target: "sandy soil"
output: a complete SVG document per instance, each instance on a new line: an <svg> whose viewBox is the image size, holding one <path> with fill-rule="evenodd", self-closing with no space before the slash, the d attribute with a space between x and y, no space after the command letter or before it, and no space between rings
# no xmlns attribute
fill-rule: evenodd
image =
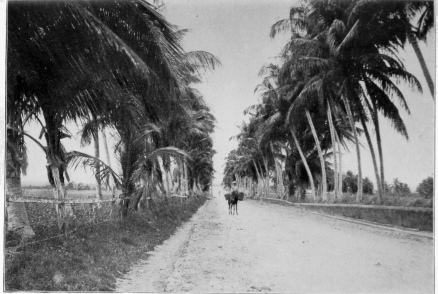
<svg viewBox="0 0 438 294"><path fill-rule="evenodd" d="M125 292L304 292L351 292L410 293L434 293L434 261L433 240L403 232L351 223L314 214L291 207L250 200L239 202L239 215L229 215L226 201L221 195L207 202L192 219L178 230L175 235L154 250L148 260L139 263L122 279L118 280L116 291Z"/></svg>

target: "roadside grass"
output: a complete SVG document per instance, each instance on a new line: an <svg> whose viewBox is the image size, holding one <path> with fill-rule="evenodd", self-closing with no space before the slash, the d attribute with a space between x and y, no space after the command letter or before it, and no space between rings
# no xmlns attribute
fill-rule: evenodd
<svg viewBox="0 0 438 294"><path fill-rule="evenodd" d="M147 258L148 252L171 236L180 224L188 220L207 199L203 196L189 198L181 203L180 199L169 198L167 204L163 201L155 201L152 209L144 212L134 212L124 220L117 219L118 211L112 212L112 217L108 221L109 205L91 210L89 205L79 205L74 209L76 217L71 219L70 230L78 230L63 236L36 243L29 243L21 247L17 247L16 236L6 235L6 246L4 271L5 291L114 291L116 278L123 276L136 261ZM43 207L39 204L27 204L30 221L39 241L54 236L57 232L54 208L50 205Z"/></svg>
<svg viewBox="0 0 438 294"><path fill-rule="evenodd" d="M362 200L358 203L356 200L356 195L352 193L343 193L342 196L335 199L333 192L328 192L327 201L323 203L322 199L317 197L315 202L308 193L304 199L291 197L289 199L290 202L299 203L318 203L341 204L349 204L372 205L395 206L410 207L414 207L433 208L433 198L425 198L416 193L404 194L396 194L390 193L386 194L383 198L383 203L381 203L377 194L372 195L370 194L364 194ZM275 193L271 193L271 198L278 198Z"/></svg>
<svg viewBox="0 0 438 294"><path fill-rule="evenodd" d="M364 194L363 198L360 204L369 205L397 206L410 207L414 207L433 208L433 198L428 199L413 193L409 195L401 194L397 194L387 193L383 198L383 204L380 204L379 196L377 195ZM349 193L343 193L342 198L336 200L332 195L332 203L357 204L356 199L356 195Z"/></svg>

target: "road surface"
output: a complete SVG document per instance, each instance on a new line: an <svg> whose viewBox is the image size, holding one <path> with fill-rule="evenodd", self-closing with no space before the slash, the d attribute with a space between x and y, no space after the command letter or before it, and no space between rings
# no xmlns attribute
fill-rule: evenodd
<svg viewBox="0 0 438 294"><path fill-rule="evenodd" d="M211 199L183 226L169 239L154 250L148 260L140 262L122 279L118 280L116 291L125 292L295 292L402 293L434 293L434 261L433 240L403 232L367 226L313 214L296 208L252 200L239 201L238 215L229 215L226 200L221 195Z"/></svg>

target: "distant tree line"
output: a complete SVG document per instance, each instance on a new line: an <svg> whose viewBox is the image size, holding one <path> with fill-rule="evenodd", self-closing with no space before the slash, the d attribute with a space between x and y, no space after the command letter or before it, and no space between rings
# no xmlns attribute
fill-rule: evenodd
<svg viewBox="0 0 438 294"><path fill-rule="evenodd" d="M93 185L86 184L82 183L77 183L73 181L71 181L66 185L66 189L71 190L91 190L95 188ZM42 189L40 190L52 189L52 186L49 184L45 184L47 185L24 185L23 188L26 189Z"/></svg>

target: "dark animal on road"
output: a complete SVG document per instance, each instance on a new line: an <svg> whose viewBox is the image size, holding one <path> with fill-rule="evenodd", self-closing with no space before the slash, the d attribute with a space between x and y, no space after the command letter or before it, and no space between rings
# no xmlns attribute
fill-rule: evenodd
<svg viewBox="0 0 438 294"><path fill-rule="evenodd" d="M238 193L237 191L233 191L233 192L229 194L225 194L225 197L228 201L229 210L229 214L234 214L234 212L238 215L238 213L237 204L239 200L243 199L243 194L242 192ZM233 209L234 207L234 210Z"/></svg>

